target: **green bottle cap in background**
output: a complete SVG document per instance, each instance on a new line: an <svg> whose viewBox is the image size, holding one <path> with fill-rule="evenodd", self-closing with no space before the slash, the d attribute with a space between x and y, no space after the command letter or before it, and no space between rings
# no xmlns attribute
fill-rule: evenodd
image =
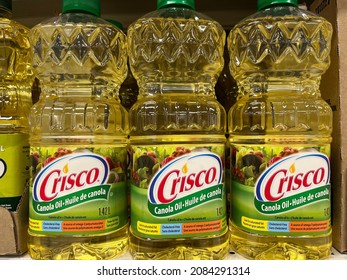
<svg viewBox="0 0 347 280"><path fill-rule="evenodd" d="M157 9L166 8L164 7L171 6L184 6L191 9L195 10L195 0L157 0Z"/></svg>
<svg viewBox="0 0 347 280"><path fill-rule="evenodd" d="M82 12L87 13L100 17L100 0L63 0L63 6L62 13L75 12Z"/></svg>
<svg viewBox="0 0 347 280"><path fill-rule="evenodd" d="M0 0L0 6L1 6L7 9L8 10L12 11L12 0Z"/></svg>
<svg viewBox="0 0 347 280"><path fill-rule="evenodd" d="M298 0L258 0L258 2L257 6L258 10L261 10L266 8L270 6L276 5L278 6L283 4L287 5L298 6Z"/></svg>
<svg viewBox="0 0 347 280"><path fill-rule="evenodd" d="M112 24L117 27L121 30L123 31L124 27L123 27L122 23L116 20L110 19L106 19L106 21L110 22Z"/></svg>

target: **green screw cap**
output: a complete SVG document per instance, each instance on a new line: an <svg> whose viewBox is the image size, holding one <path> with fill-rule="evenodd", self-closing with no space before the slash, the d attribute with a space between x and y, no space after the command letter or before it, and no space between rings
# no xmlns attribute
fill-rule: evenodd
<svg viewBox="0 0 347 280"><path fill-rule="evenodd" d="M189 8L195 10L195 0L157 0L157 9L166 8L164 7L171 6L184 6L187 8Z"/></svg>
<svg viewBox="0 0 347 280"><path fill-rule="evenodd" d="M89 13L95 16L100 17L101 13L100 12L100 0L63 0L63 6L62 13L75 12Z"/></svg>
<svg viewBox="0 0 347 280"><path fill-rule="evenodd" d="M12 0L0 0L0 6L3 7L8 10L12 11Z"/></svg>
<svg viewBox="0 0 347 280"><path fill-rule="evenodd" d="M298 6L298 0L258 0L257 5L258 10L262 10L266 8L274 5L279 6L284 4L285 5Z"/></svg>

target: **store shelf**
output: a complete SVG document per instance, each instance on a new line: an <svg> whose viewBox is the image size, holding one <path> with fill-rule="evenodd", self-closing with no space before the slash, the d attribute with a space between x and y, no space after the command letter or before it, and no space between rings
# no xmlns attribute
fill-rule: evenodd
<svg viewBox="0 0 347 280"><path fill-rule="evenodd" d="M338 260L346 260L347 262L347 254L342 254L335 249L333 247L331 254L331 256L326 260L333 260L331 261ZM28 260L28 261L32 260L28 254L25 254L21 256L0 256L0 261L5 259L8 260ZM232 251L230 251L230 253L226 256L224 260L248 260ZM132 260L132 259L129 253L124 254L126 255L124 255L117 259L119 260Z"/></svg>
<svg viewBox="0 0 347 280"><path fill-rule="evenodd" d="M331 255L328 260L347 260L347 254L343 254L339 253L336 249L333 248L331 254ZM226 256L225 260L248 260L246 259L232 251L230 251L230 253ZM131 260L131 258L129 254L126 254L119 259L130 260Z"/></svg>

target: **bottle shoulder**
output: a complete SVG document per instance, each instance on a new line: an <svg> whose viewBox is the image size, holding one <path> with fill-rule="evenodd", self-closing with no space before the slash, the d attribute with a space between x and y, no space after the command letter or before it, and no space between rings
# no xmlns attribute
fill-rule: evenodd
<svg viewBox="0 0 347 280"><path fill-rule="evenodd" d="M127 75L127 51L126 36L123 31L106 21L87 15L77 14L75 15L64 15L50 19L35 26L30 31L30 41L32 53L32 63L34 71L38 77L48 83L53 79L58 80L63 80L69 83L78 80L82 83L89 84L93 83L98 84L105 84L118 85L122 84Z"/></svg>
<svg viewBox="0 0 347 280"><path fill-rule="evenodd" d="M272 22L275 21L281 21L285 24L286 20L295 18L299 21L306 21L307 24L311 25L317 22L322 22L330 24L325 18L315 13L308 10L301 9L297 7L288 5L278 6L274 5L276 6L269 7L256 12L248 16L235 25L235 29L251 22L255 24L268 21Z"/></svg>
<svg viewBox="0 0 347 280"><path fill-rule="evenodd" d="M2 49L1 53L2 59L6 60L5 56L8 57L10 62L15 63L26 63L28 66L22 66L21 69L23 68L23 71L32 72L28 70L30 70L29 63L31 63L30 49L29 34L29 29L24 26L13 21L8 21L0 18L0 49ZM0 62L3 68L5 66L4 62ZM11 64L8 61L7 64Z"/></svg>
<svg viewBox="0 0 347 280"><path fill-rule="evenodd" d="M0 22L1 26L0 30L5 29L11 29L19 32L26 35L29 34L30 30L30 28L20 23L15 20L7 18L0 17Z"/></svg>
<svg viewBox="0 0 347 280"><path fill-rule="evenodd" d="M202 83L211 85L215 84L224 65L223 54L226 36L224 29L217 23L208 19L177 17L164 17L160 15L156 17L142 18L128 27L128 45L129 63L134 76L137 80L140 88L145 88L147 84L164 83L173 84L173 83L196 84Z"/></svg>
<svg viewBox="0 0 347 280"><path fill-rule="evenodd" d="M193 21L207 21L213 24L218 25L220 29L223 29L221 25L216 21L211 18L205 14L192 9L185 8L181 7L168 7L149 12L130 25L131 26L138 24L147 23L152 19L163 19L171 21L179 20L182 25L186 20L186 22Z"/></svg>
<svg viewBox="0 0 347 280"><path fill-rule="evenodd" d="M333 31L332 25L325 19L312 13L308 12L292 7L277 7L270 9L266 9L250 16L237 24L231 31L228 36L227 43L230 56L230 69L233 76L238 80L250 81L261 78L270 80L283 79L310 78L319 81L320 76L325 73L330 64L330 58L331 42Z"/></svg>
<svg viewBox="0 0 347 280"><path fill-rule="evenodd" d="M27 27L21 24L16 21L5 18L0 18L0 41L11 41L13 42L12 47L16 47L20 49L25 49L30 50L29 35L30 29Z"/></svg>

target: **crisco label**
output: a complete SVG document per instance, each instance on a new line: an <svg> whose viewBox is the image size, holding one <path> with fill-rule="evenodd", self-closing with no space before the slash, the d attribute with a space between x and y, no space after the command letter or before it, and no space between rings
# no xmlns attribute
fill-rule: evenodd
<svg viewBox="0 0 347 280"><path fill-rule="evenodd" d="M258 211L264 213L279 213L288 211L300 207L306 206L322 199L329 199L329 190L327 186L330 181L330 166L328 156L315 152L302 152L282 159L277 162L264 171L255 184L255 205Z"/></svg>
<svg viewBox="0 0 347 280"><path fill-rule="evenodd" d="M292 147L242 146L234 145L232 155L233 166L232 171L233 175L232 188L232 219L234 223L248 231L272 234L296 235L304 233L319 234L330 231L330 176L329 147L322 147L314 149L308 149L304 147Z"/></svg>
<svg viewBox="0 0 347 280"><path fill-rule="evenodd" d="M29 179L29 167L30 163L29 156L29 151L28 134L0 134L0 206L10 211L16 211L19 204L25 188L28 187Z"/></svg>
<svg viewBox="0 0 347 280"><path fill-rule="evenodd" d="M226 230L226 212L225 205L226 201L223 170L223 156L224 145L211 147L179 146L134 147L132 174L131 199L131 226L134 232L143 237L161 238L189 236L201 236L215 232L220 233Z"/></svg>
<svg viewBox="0 0 347 280"><path fill-rule="evenodd" d="M32 161L32 181L30 205L30 222L29 226L32 231L51 233L74 234L81 232L86 233L107 232L115 230L125 225L127 221L127 197L126 182L127 152L126 148L95 148L89 149L57 148L33 148L31 153Z"/></svg>
<svg viewBox="0 0 347 280"><path fill-rule="evenodd" d="M157 216L170 216L190 209L214 199L222 199L223 194L222 175L222 163L220 157L212 153L208 152L201 153L197 152L186 155L173 160L161 169L157 173L150 182L148 195L149 197L149 209L152 215Z"/></svg>
<svg viewBox="0 0 347 280"><path fill-rule="evenodd" d="M77 204L83 203L90 200L103 199L107 200L110 185L103 185L108 178L109 168L106 160L102 157L98 155L89 153L78 153L68 155L61 157L50 163L41 171L35 179L33 185L33 190L34 206L34 211L41 213L51 213L75 206ZM50 202L59 199L66 202L61 204L61 207L54 207ZM48 205L49 211L40 211L42 208L45 209L44 205ZM73 193L75 198L72 203L68 203ZM80 196L76 196L76 193L81 194Z"/></svg>

